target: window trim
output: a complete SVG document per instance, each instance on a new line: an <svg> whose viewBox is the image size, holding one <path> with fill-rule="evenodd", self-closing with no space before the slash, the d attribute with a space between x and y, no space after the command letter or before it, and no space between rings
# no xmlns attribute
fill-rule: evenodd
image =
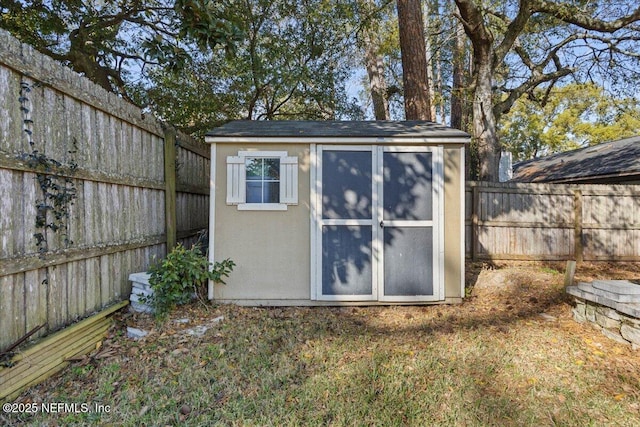
<svg viewBox="0 0 640 427"><path fill-rule="evenodd" d="M238 151L237 156L227 156L227 205L235 205L239 211L287 211L289 205L298 205L298 157L294 156L289 156L287 151L244 151ZM279 172L280 178L280 203L246 203L246 158L278 158L280 161L280 168Z"/></svg>

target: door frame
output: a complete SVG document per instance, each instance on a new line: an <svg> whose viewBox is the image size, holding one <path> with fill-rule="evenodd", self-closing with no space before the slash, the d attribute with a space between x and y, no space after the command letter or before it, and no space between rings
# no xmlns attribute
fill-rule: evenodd
<svg viewBox="0 0 640 427"><path fill-rule="evenodd" d="M378 301L385 302L416 302L439 301L444 299L444 235L442 226L444 214L443 150L441 146L377 146L378 162L377 169L378 173L383 173L384 153L390 152L394 153L432 153L432 189L433 193L432 206L432 220L427 221L403 220L384 220L385 226L409 226L418 222L425 226L431 226L433 231L434 250L432 254L433 282L433 295L397 296L384 296L384 235L381 227L377 227L380 232L378 245L380 249L376 265L379 283L378 290ZM383 179L380 175L375 181L375 188L377 195L377 213L376 218L378 222L383 221L384 215L384 202Z"/></svg>
<svg viewBox="0 0 640 427"><path fill-rule="evenodd" d="M311 243L310 254L311 258L310 279L310 299L317 301L352 302L364 301L377 302L424 302L444 300L444 234L443 229L444 207L444 191L443 146L389 145L363 144L351 145L311 144L310 149L310 237ZM432 152L432 182L434 195L433 204L433 237L435 245L433 252L433 295L417 296L384 296L383 229L378 225L383 217L383 185L382 174L384 152ZM365 225L360 223L367 220L322 220L322 154L325 149L332 151L369 151L372 156L372 282L372 295L322 295L322 225L330 225Z"/></svg>
<svg viewBox="0 0 640 427"><path fill-rule="evenodd" d="M377 203L377 195L372 184L372 216L371 220L357 219L322 219L322 156L325 149L331 151L359 151L372 153L371 174L374 181L377 167L376 145L336 145L318 144L311 147L311 272L311 299L323 301L366 301L375 302L378 297L378 271L373 261L380 250L377 246L379 230L375 222ZM323 238L322 229L323 225L354 225L371 226L372 234L372 291L370 295L322 295L322 242Z"/></svg>

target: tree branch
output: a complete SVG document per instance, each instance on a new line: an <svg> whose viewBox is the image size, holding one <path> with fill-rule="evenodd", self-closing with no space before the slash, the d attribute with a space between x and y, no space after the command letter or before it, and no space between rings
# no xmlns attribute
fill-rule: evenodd
<svg viewBox="0 0 640 427"><path fill-rule="evenodd" d="M494 64L498 64L502 62L515 43L518 37L523 31L531 16L531 0L520 0L520 3L518 13L514 20L508 25L506 32L500 45L495 49Z"/></svg>
<svg viewBox="0 0 640 427"><path fill-rule="evenodd" d="M547 82L556 82L562 78L572 74L575 70L568 68L561 68L552 73L542 74L538 74L537 77L532 77L516 88L509 90L509 94L506 99L495 104L493 108L493 112L498 120L501 115L507 113L518 99L526 93L540 85Z"/></svg>
<svg viewBox="0 0 640 427"><path fill-rule="evenodd" d="M532 0L532 12L544 13L554 17L566 23L572 24L584 29L601 32L610 33L614 32L630 24L640 20L640 6L629 14L610 21L605 21L594 17L577 7L564 3L560 4L546 0Z"/></svg>

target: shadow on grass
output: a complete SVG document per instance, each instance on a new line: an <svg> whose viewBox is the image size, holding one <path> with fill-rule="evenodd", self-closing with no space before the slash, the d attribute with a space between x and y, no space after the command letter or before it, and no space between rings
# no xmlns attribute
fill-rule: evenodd
<svg viewBox="0 0 640 427"><path fill-rule="evenodd" d="M514 324L534 319L545 322L539 315L567 302L562 287L549 286L532 294L532 286L524 284L503 289L493 300L494 308L481 305L478 297L473 296L463 304L448 306L333 307L329 308L259 308L269 319L298 319L307 329L302 332L305 342L288 348L281 337L269 344L270 351L309 354L302 379L297 379L302 391L298 398L307 405L305 423L345 425L363 424L384 425L467 425L522 425L523 420L537 416L522 405L522 396L514 394L512 386L496 378L497 374L509 369L510 359L492 345L497 341L507 341ZM322 355L313 351L321 347ZM548 414L538 414L541 418Z"/></svg>
<svg viewBox="0 0 640 427"><path fill-rule="evenodd" d="M102 415L100 422L157 425L421 425L581 425L598 424L596 415L604 413L608 420L630 424L629 408L608 397L614 394L597 391L603 387L636 387L637 370L632 364L629 372L600 366L588 371L573 363L586 348L579 338L574 340L554 322L547 323L539 313L559 313L567 301L561 285L563 274L522 269L494 288L487 287L481 272L473 273L473 293L462 305L361 307L273 308L215 307L215 316L224 315L226 320L200 339L187 339L178 334L135 342L124 339L114 341L118 355L98 364L86 376L67 371L59 389L41 388L26 398L36 401L59 398L72 389L84 390L82 399L105 402L118 409L118 414ZM38 414L39 418L25 418L28 424L49 423L54 417ZM193 409L187 417L179 411L184 404ZM119 366L122 371L105 371L102 365ZM117 390L104 394L99 389L110 389L118 382ZM561 341L549 347L552 338ZM543 386L535 383L549 378ZM179 319L185 313L174 313Z"/></svg>

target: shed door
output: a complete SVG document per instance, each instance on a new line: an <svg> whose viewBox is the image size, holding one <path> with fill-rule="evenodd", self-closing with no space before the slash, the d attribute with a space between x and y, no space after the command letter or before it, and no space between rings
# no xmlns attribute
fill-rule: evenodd
<svg viewBox="0 0 640 427"><path fill-rule="evenodd" d="M315 296L321 300L335 300L358 301L374 300L399 302L439 300L443 298L440 219L441 197L441 150L434 147L386 147L358 146L352 147L318 146L317 157L315 214L317 226L315 263Z"/></svg>
<svg viewBox="0 0 640 427"><path fill-rule="evenodd" d="M381 147L380 163L381 183L378 187L378 214L382 249L378 262L381 285L378 299L385 301L425 301L442 299L443 294L442 289L440 254L440 233L441 179L439 151L435 150L412 148Z"/></svg>
<svg viewBox="0 0 640 427"><path fill-rule="evenodd" d="M378 232L374 218L375 214L374 199L377 195L373 187L376 163L373 158L372 146L366 147L335 147L319 151L319 190L320 195L319 212L320 235L318 239L320 262L320 271L319 291L320 299L361 301L366 300L373 300L377 298L377 271L374 267L374 249Z"/></svg>

